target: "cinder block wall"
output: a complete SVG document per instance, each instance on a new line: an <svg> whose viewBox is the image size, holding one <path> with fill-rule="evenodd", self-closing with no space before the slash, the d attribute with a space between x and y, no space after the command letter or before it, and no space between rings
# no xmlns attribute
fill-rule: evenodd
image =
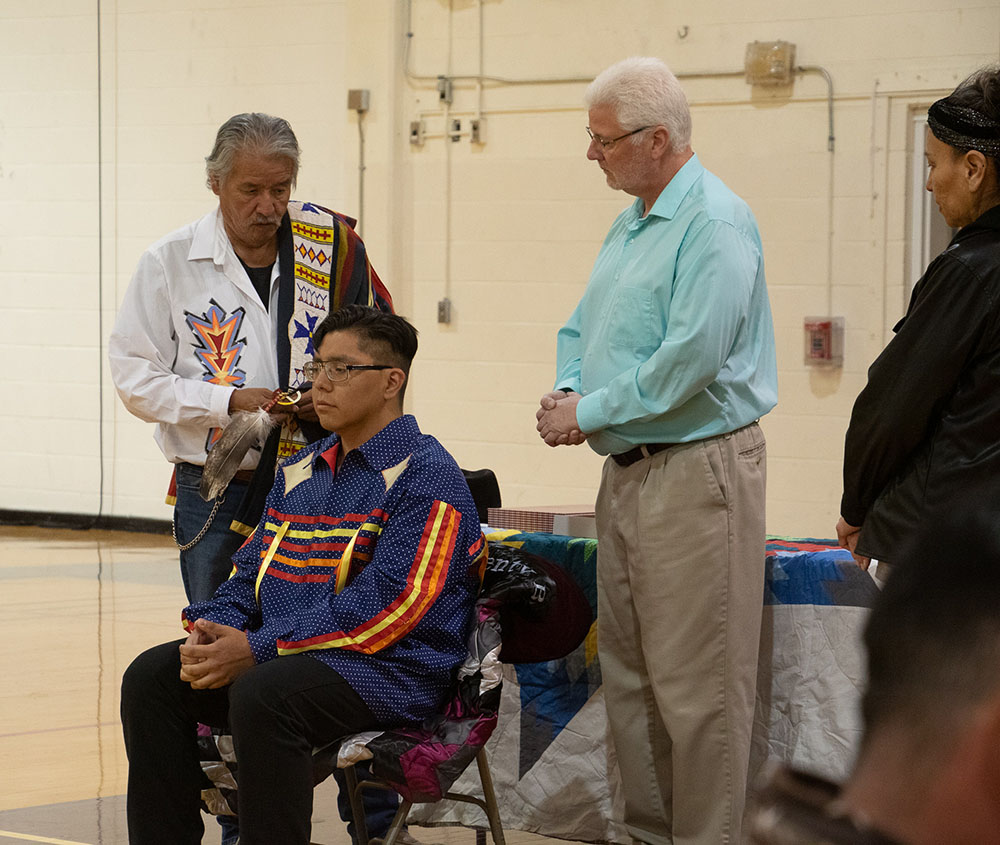
<svg viewBox="0 0 1000 845"><path fill-rule="evenodd" d="M345 76L348 34L346 2L282 2L280 14L273 3L126 0L96 4L11 0L0 8L0 341L7 400L0 404L0 508L170 518L164 499L170 471L152 438L152 427L128 415L116 397L106 365L106 340L140 251L167 232L207 212L217 201L205 184L204 163L219 125L233 113L252 110L282 114L292 122L304 151L298 192L345 208L344 144L355 140L347 131Z"/></svg>
<svg viewBox="0 0 1000 845"><path fill-rule="evenodd" d="M895 0L874 10L870 3L704 2L559 0L270 2L158 3L124 0L83 11L58 3L12 1L0 11L0 315L8 400L0 406L1 508L168 517L162 496L168 474L148 427L123 412L107 377L104 345L118 303L142 247L212 206L201 166L217 124L236 111L263 109L290 119L305 150L297 195L359 214L359 118L345 106L347 88L370 88L372 109L362 118L365 141L363 236L399 307L421 330L421 347L408 398L424 429L437 435L466 467L494 467L509 505L592 502L602 462L585 447L547 449L533 430L536 399L552 385L555 333L577 301L606 230L628 198L607 188L595 164L585 161L583 82L537 82L588 77L627 54L659 54L680 74L741 71L747 42L782 39L797 44L797 64L827 69L834 84L835 153L828 153L827 84L819 73L797 74L791 86L766 92L749 87L740 75L683 79L694 113L694 147L703 162L750 202L760 222L779 350L780 404L763 422L769 442L768 528L774 533L829 536L838 511L843 435L853 400L903 308L912 276L906 265L910 117L1000 52L1000 9L994 1ZM846 359L842 371L810 371L802 365L802 318L829 310L847 318ZM533 84L457 81L448 115L438 98L436 76L476 76L480 73ZM484 117L484 144L444 140L445 117L468 122ZM410 122L423 121L427 137L420 147L408 143ZM452 323L437 323L437 302L452 300Z"/></svg>

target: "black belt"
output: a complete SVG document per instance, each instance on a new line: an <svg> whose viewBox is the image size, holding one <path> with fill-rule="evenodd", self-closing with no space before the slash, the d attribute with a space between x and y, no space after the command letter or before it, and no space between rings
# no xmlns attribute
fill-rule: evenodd
<svg viewBox="0 0 1000 845"><path fill-rule="evenodd" d="M693 440L683 443L661 443L643 444L623 453L610 455L621 467L627 467L645 458L674 446L683 445L700 442L700 440ZM755 421L731 432L700 439L706 441L715 439L719 437L728 437L744 429L757 424L760 420Z"/></svg>
<svg viewBox="0 0 1000 845"><path fill-rule="evenodd" d="M651 444L643 444L623 453L610 455L619 466L626 467L632 465L638 461L662 451L678 444L672 443L655 443Z"/></svg>
<svg viewBox="0 0 1000 845"><path fill-rule="evenodd" d="M248 484L254 479L256 470L252 469L241 469L235 473L232 480L238 482ZM197 465L184 462L186 466L202 474L205 467Z"/></svg>

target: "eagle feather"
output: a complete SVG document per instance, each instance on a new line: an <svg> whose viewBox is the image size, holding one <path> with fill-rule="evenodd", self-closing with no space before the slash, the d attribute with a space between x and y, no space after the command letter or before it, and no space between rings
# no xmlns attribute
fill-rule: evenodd
<svg viewBox="0 0 1000 845"><path fill-rule="evenodd" d="M277 423L264 408L253 411L240 411L233 413L230 421L209 453L204 467L200 489L200 494L204 500L211 501L219 496L226 488L237 472L247 452L252 448L262 446L271 430Z"/></svg>

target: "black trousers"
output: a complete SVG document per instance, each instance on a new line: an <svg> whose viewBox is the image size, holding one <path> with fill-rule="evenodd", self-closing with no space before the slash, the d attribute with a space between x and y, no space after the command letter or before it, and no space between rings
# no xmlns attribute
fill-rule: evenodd
<svg viewBox="0 0 1000 845"><path fill-rule="evenodd" d="M365 703L337 672L305 654L285 656L253 667L229 687L216 690L194 690L180 679L179 641L154 647L137 657L125 672L122 684L121 716L129 764L127 806L129 838L131 845L193 845L202 841L203 827L199 802L201 789L208 784L199 767L196 739L196 723L230 728L239 765L239 820L241 845L308 845L310 838L313 784L311 758L313 748L354 733L379 727L376 719Z"/></svg>

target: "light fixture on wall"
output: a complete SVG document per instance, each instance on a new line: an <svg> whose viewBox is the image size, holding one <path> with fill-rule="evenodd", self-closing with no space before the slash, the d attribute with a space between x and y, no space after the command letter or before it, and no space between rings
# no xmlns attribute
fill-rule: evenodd
<svg viewBox="0 0 1000 845"><path fill-rule="evenodd" d="M791 84L795 66L795 44L780 40L767 42L754 41L747 45L745 56L745 79L748 84L756 86L779 86Z"/></svg>

